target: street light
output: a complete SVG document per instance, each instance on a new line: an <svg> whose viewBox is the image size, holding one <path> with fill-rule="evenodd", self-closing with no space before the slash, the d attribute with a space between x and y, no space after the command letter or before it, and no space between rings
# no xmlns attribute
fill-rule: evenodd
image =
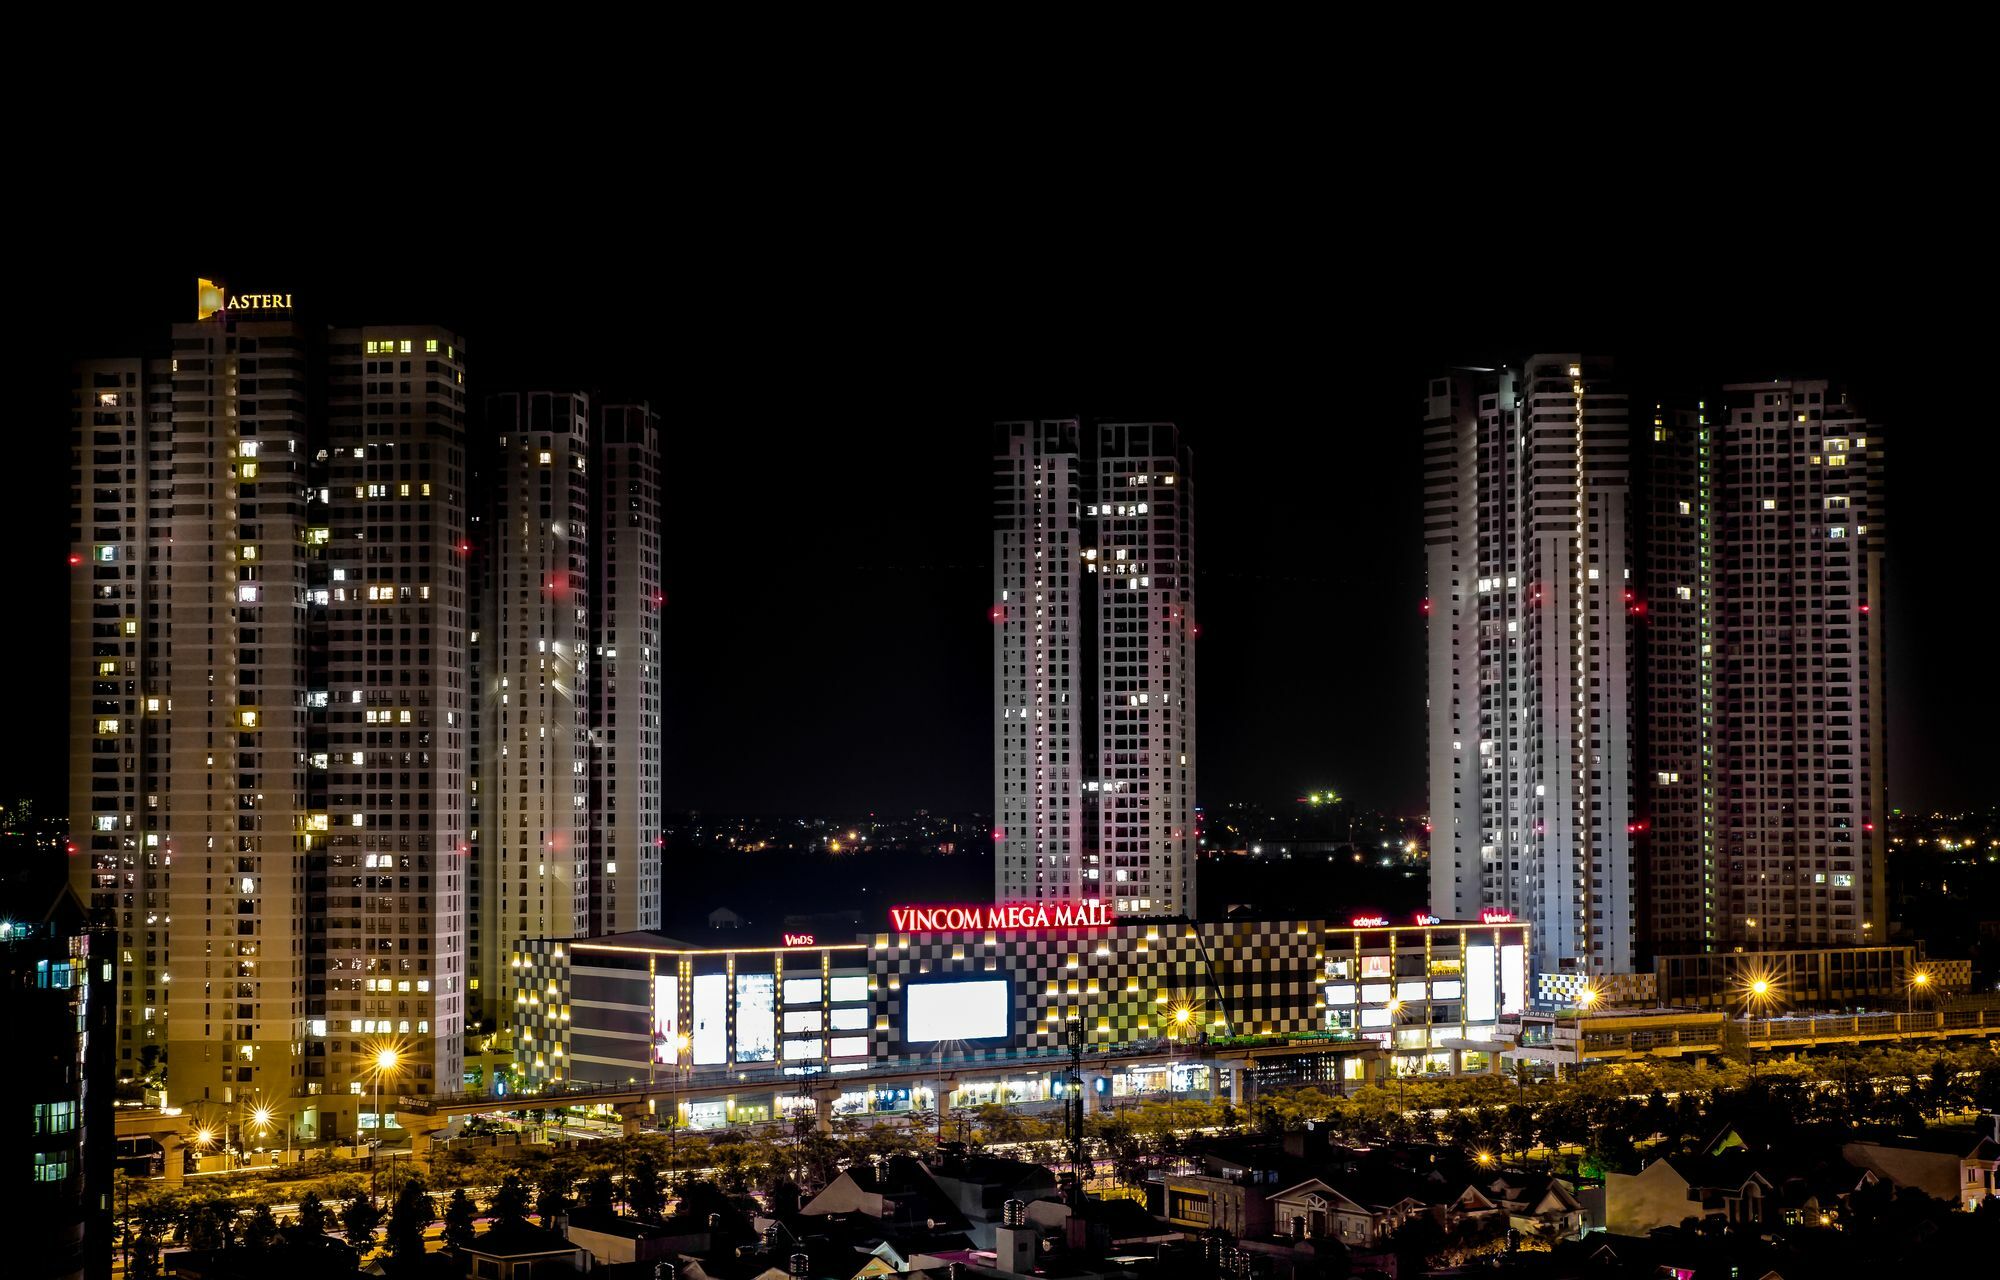
<svg viewBox="0 0 2000 1280"><path fill-rule="evenodd" d="M1782 1000L1782 991L1777 980L1766 973L1754 973L1744 983L1742 989L1746 1017L1758 1017L1765 1020L1766 1041L1770 1040L1770 1029L1768 1023L1770 1007ZM1749 1071L1753 1078L1755 1073L1754 1054L1749 1055ZM1746 1054L1749 1054L1748 1031L1746 1027Z"/></svg>
<svg viewBox="0 0 2000 1280"><path fill-rule="evenodd" d="M1601 998L1598 989L1591 985L1586 984L1578 991L1577 1002L1580 1014L1587 1014ZM1576 1059L1573 1070L1573 1077L1580 1075L1584 1054L1584 1028L1581 1015L1579 1016L1576 1029L1577 1036Z"/></svg>
<svg viewBox="0 0 2000 1280"><path fill-rule="evenodd" d="M1391 1053L1391 1069L1398 1082L1399 1100L1399 1117L1404 1115L1404 1076L1396 1052L1396 1028L1400 1014L1404 1006L1404 1002L1399 996L1389 1000L1386 1007L1389 1018L1389 1041Z"/></svg>
<svg viewBox="0 0 2000 1280"><path fill-rule="evenodd" d="M1918 970L1911 978L1910 986L1906 994L1906 1014L1913 1013L1914 995L1919 988L1927 990L1931 980L1930 974L1924 970Z"/></svg>
<svg viewBox="0 0 2000 1280"><path fill-rule="evenodd" d="M1171 1012L1172 1024L1170 1028L1168 1073L1169 1101L1171 1101L1176 1090L1175 1071L1175 1050L1177 1040L1184 1035L1193 1018L1193 1009L1188 1003L1180 1003Z"/></svg>

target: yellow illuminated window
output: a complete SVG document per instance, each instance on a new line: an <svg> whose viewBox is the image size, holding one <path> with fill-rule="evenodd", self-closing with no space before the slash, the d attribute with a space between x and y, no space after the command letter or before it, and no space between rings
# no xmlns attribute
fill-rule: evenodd
<svg viewBox="0 0 2000 1280"><path fill-rule="evenodd" d="M439 349L439 343L437 339L432 338L425 341L425 349L426 353L436 353Z"/></svg>

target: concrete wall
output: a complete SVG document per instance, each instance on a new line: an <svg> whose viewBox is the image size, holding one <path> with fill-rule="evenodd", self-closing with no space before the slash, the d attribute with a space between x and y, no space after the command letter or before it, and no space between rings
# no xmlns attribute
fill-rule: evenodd
<svg viewBox="0 0 2000 1280"><path fill-rule="evenodd" d="M1688 1217L1702 1217L1703 1211L1700 1201L1688 1199L1689 1185L1665 1160L1656 1160L1637 1175L1607 1173L1604 1192L1606 1228L1616 1234L1643 1236L1658 1227L1678 1226Z"/></svg>

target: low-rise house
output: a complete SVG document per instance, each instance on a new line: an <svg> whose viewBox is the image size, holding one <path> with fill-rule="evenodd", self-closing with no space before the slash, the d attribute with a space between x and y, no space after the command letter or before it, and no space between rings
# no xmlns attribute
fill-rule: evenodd
<svg viewBox="0 0 2000 1280"><path fill-rule="evenodd" d="M1474 1185L1451 1202L1453 1208L1474 1217L1494 1212L1504 1213L1513 1229L1551 1239L1568 1239L1579 1235L1584 1227L1585 1209L1574 1185L1565 1179L1546 1175L1504 1171ZM1479 1209L1481 1203L1491 1209Z"/></svg>
<svg viewBox="0 0 2000 1280"><path fill-rule="evenodd" d="M1844 1143L1841 1156L1857 1168L1864 1169L1899 1187L1911 1187L1970 1212L1989 1196L2000 1195L2000 1146L1988 1132L1961 1129L1933 1129L1924 1134Z"/></svg>
<svg viewBox="0 0 2000 1280"><path fill-rule="evenodd" d="M570 1241L559 1231L521 1223L499 1223L480 1235L460 1251L472 1280L549 1280L553 1277L586 1274L591 1266L590 1252Z"/></svg>

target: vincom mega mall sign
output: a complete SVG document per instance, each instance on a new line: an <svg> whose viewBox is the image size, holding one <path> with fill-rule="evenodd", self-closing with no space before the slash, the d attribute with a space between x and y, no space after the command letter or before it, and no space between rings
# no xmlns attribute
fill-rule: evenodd
<svg viewBox="0 0 2000 1280"><path fill-rule="evenodd" d="M968 931L1022 931L1054 928L1109 927L1113 922L1109 906L1099 901L949 906L900 906L889 908L891 927L901 933Z"/></svg>

